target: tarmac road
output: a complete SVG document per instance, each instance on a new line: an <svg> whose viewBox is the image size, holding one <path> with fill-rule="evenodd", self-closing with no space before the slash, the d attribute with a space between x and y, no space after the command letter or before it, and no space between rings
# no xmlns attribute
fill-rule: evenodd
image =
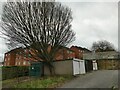
<svg viewBox="0 0 120 90"><path fill-rule="evenodd" d="M96 71L93 71L84 75L81 75L76 78L77 79L71 80L71 81L66 83L62 86L59 88L112 88L113 86L117 88L118 88L118 70L100 70ZM120 74L120 71L119 72Z"/></svg>

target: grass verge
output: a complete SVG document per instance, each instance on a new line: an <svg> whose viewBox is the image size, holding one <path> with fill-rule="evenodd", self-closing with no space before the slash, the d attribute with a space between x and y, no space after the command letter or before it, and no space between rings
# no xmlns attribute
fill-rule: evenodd
<svg viewBox="0 0 120 90"><path fill-rule="evenodd" d="M74 78L73 76L68 75L64 75L62 76L47 76L39 78L37 78L33 77L26 80L22 80L21 82L17 83L15 83L16 80L15 79L9 80L7 80L3 81L3 85L4 85L8 86L6 85L12 82L14 82L14 84L11 84L13 85L8 87L17 88L55 88L61 85L67 81L68 81Z"/></svg>

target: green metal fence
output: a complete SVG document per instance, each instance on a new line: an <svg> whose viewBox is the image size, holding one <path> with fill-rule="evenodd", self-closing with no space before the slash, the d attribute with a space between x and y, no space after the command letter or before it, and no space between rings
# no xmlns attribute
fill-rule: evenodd
<svg viewBox="0 0 120 90"><path fill-rule="evenodd" d="M29 74L31 76L39 76L37 77L42 76L43 72L42 73L43 69L42 66L43 68L43 63L41 62L33 62L35 63L31 63Z"/></svg>

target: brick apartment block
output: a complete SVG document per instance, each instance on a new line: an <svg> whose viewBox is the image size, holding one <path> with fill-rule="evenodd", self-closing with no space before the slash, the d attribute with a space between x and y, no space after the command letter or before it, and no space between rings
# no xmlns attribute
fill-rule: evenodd
<svg viewBox="0 0 120 90"><path fill-rule="evenodd" d="M4 61L4 66L29 66L31 61L37 61L33 58L31 58L31 54L29 54L30 50L21 48L17 48L15 49L14 49L6 53L5 52ZM66 47L63 47L61 48L57 51L54 59L57 60L63 60L68 59L75 58L75 53L70 49ZM48 52L50 49L49 47Z"/></svg>
<svg viewBox="0 0 120 90"><path fill-rule="evenodd" d="M86 53L91 52L91 51L85 48L80 47L76 46L71 46L70 49L75 52L75 58L79 59L83 59L83 53Z"/></svg>

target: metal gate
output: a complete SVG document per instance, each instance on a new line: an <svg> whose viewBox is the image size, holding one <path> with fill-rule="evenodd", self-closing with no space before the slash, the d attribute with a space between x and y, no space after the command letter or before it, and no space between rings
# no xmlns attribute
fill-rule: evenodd
<svg viewBox="0 0 120 90"><path fill-rule="evenodd" d="M35 63L31 63L29 74L31 76L41 76L42 74L42 69L43 71L42 66L43 66L42 62L33 62Z"/></svg>

